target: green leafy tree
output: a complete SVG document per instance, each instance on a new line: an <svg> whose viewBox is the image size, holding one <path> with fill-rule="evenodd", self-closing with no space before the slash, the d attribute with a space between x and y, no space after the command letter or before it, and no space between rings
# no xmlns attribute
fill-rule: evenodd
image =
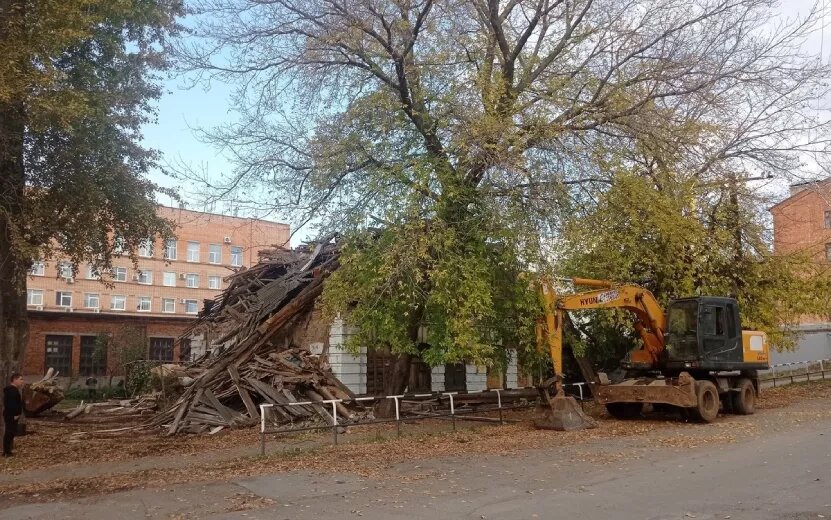
<svg viewBox="0 0 831 520"><path fill-rule="evenodd" d="M565 220L562 271L567 275L636 282L648 288L664 303L673 298L698 295L731 296L739 300L743 327L765 331L774 346L781 349L793 348L796 335L794 330L801 316L827 314L831 306L831 280L826 266L818 265L805 255L774 255L765 226L766 201L742 184L732 182L716 185L702 185L695 180L666 172L649 175L619 171L612 186L596 195L596 203L582 202L572 207ZM610 339L628 330L631 317L609 312L596 323L583 325L594 346L617 346L594 353L600 358L621 354L621 341Z"/></svg>
<svg viewBox="0 0 831 520"><path fill-rule="evenodd" d="M33 259L59 256L77 265L88 262L105 274L114 256L131 251L148 238L171 235L170 223L156 216L154 198L158 188L143 176L155 163L156 153L140 146L141 126L155 118L151 102L160 95L158 72L167 66L163 45L168 35L176 31L175 18L182 10L179 0L88 0L84 1L32 0L0 0L0 194L0 373L4 378L17 367L27 338L26 275Z"/></svg>
<svg viewBox="0 0 831 520"><path fill-rule="evenodd" d="M622 0L441 1L437 0L195 0L191 35L179 45L180 64L198 80L218 79L238 86L233 99L238 119L201 135L230 153L237 166L226 178L212 178L183 166L180 175L203 185L207 200L230 199L241 208L292 215L297 225L311 224L325 234L336 231L355 241L326 291L325 304L365 330L361 339L403 354L388 392L404 389L407 360L418 344L418 323L428 326L431 346L422 354L431 364L463 359L487 360L511 338L528 338L528 283L516 276L517 271L549 272L554 248L563 231L560 211L576 185L590 192L614 180L611 170L629 160L625 153L646 143L663 156L671 155L702 182L719 182L737 164L785 176L801 172L796 156L825 142L825 125L801 110L826 93L826 68L799 54L800 44L821 18L822 12L771 28L769 0L628 1ZM381 230L366 239L370 226Z"/></svg>

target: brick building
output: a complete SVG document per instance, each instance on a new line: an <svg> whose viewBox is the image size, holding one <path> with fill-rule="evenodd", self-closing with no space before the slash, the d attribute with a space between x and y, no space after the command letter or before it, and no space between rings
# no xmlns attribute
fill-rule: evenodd
<svg viewBox="0 0 831 520"><path fill-rule="evenodd" d="M60 261L34 262L27 284L27 301L30 314L30 333L23 364L23 374L38 375L51 366L65 375L78 376L105 375L118 369L110 352L103 361L100 352L95 355L95 340L103 332L117 340L146 343L148 357L155 360L174 361L189 357L189 339L180 344L177 338L193 323L204 300L215 297L225 286L224 278L239 268L256 264L259 250L288 244L289 225L261 220L228 216L160 206L159 214L176 222L176 240L148 242L138 251L139 261L136 267L128 257L116 258L113 270L104 277L112 286L103 283L100 275L88 266L79 266L76 273L69 264Z"/></svg>
<svg viewBox="0 0 831 520"><path fill-rule="evenodd" d="M774 236L774 251L778 254L799 253L807 253L817 262L831 264L831 177L821 181L801 183L791 186L790 195L770 209L773 218ZM800 327L802 334L797 349L792 352L772 352L772 363L780 363L831 358L831 326L826 317L803 316Z"/></svg>
<svg viewBox="0 0 831 520"><path fill-rule="evenodd" d="M818 182L802 183L791 186L790 196L771 208L774 227L774 250L778 253L808 252L819 262L831 262L831 178Z"/></svg>

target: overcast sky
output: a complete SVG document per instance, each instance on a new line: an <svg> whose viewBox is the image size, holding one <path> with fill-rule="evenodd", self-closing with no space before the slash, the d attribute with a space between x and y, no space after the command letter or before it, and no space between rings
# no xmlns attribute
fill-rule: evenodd
<svg viewBox="0 0 831 520"><path fill-rule="evenodd" d="M209 145L201 143L194 134L193 128L216 126L234 118L229 108L230 87L213 82L210 89L195 88L183 89L184 82L180 79L171 79L165 84L166 92L158 104L158 123L146 126L144 132L144 145L162 151L164 162L189 164L194 167L203 168L213 175L220 175L231 168L230 162ZM814 0L783 0L778 9L781 16L791 18L806 14L814 4ZM178 190L191 208L203 209L178 182L154 171L152 178L155 182ZM828 58L831 41L826 42L824 31L818 31L809 39L807 51ZM292 238L292 245L296 245L307 237L302 230ZM784 193L788 187L784 183L773 185L774 189ZM168 196L161 196L160 203L171 205L172 201ZM229 208L218 207L210 209L220 212L229 212ZM831 5L831 0L819 0L820 5L827 1ZM831 16L827 22L831 24ZM831 32L827 39L831 40Z"/></svg>

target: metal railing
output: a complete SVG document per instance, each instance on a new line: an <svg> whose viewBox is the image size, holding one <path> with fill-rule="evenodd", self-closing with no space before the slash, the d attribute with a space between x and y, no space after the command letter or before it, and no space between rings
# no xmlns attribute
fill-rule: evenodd
<svg viewBox="0 0 831 520"><path fill-rule="evenodd" d="M786 381L790 384L802 380L810 382L812 376L820 376L815 379L826 379L826 372L831 371L831 360L827 359L819 359L821 360L803 361L777 364L771 365L770 369L760 374L760 384L771 382L773 387L777 387L777 381ZM762 377L763 374L769 377Z"/></svg>
<svg viewBox="0 0 831 520"><path fill-rule="evenodd" d="M331 429L333 444L338 445L339 431L342 428L396 423L396 437L401 437L401 427L403 422L416 422L431 419L451 419L453 431L457 429L457 421L490 422L497 424L505 424L504 412L513 410L526 409L536 406L538 399L519 398L509 405L503 402L502 392L506 389L495 389L469 392L443 392L360 397L349 399L331 399L316 401L307 401L287 403L260 403L260 452L265 455L266 435L286 434ZM265 411L272 408L286 408L300 406L325 406L331 405L331 424L282 428L268 428ZM394 402L395 418L360 420L339 419L337 408L339 404L350 403L374 403L390 399ZM449 403L449 410L445 412L426 412L415 415L401 415L401 401L436 399L445 397ZM459 396L474 396L487 393L496 393L496 405L481 404L470 408L457 408L457 400ZM498 412L498 419L487 417L472 416L476 413L493 413Z"/></svg>

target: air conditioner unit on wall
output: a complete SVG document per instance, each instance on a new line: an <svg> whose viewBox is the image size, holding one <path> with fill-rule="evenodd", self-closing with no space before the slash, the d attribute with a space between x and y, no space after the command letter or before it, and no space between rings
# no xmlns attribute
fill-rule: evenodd
<svg viewBox="0 0 831 520"><path fill-rule="evenodd" d="M44 306L40 305L35 307L35 310L40 311L42 311L44 308Z"/></svg>
<svg viewBox="0 0 831 520"><path fill-rule="evenodd" d="M75 282L74 278L70 277L66 277L68 278L64 278L65 283L70 284L74 284Z"/></svg>
<svg viewBox="0 0 831 520"><path fill-rule="evenodd" d="M135 281L139 281L139 274L134 274L132 278L134 282Z"/></svg>
<svg viewBox="0 0 831 520"><path fill-rule="evenodd" d="M231 237L227 236L225 236L223 240L224 243L227 244L231 244L232 240Z"/></svg>
<svg viewBox="0 0 831 520"><path fill-rule="evenodd" d="M187 278L185 273L180 273L179 275L179 279L182 280L186 280L186 278Z"/></svg>
<svg viewBox="0 0 831 520"><path fill-rule="evenodd" d="M93 311L95 313L100 313L100 308L94 308Z"/></svg>

